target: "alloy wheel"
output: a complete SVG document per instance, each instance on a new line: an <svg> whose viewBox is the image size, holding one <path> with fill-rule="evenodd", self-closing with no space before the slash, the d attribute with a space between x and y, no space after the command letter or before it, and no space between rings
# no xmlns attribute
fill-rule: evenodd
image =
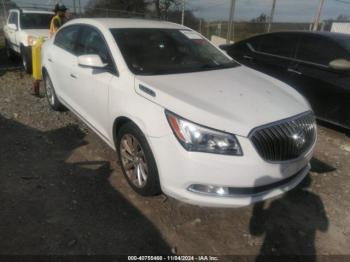
<svg viewBox="0 0 350 262"><path fill-rule="evenodd" d="M148 167L144 152L139 142L133 135L129 134L125 134L121 140L120 147L121 161L126 174L130 181L134 186L138 188L142 188L146 186L148 177Z"/></svg>
<svg viewBox="0 0 350 262"><path fill-rule="evenodd" d="M27 61L25 57L25 55L23 55L22 58L22 63L25 70L27 70Z"/></svg>
<svg viewBox="0 0 350 262"><path fill-rule="evenodd" d="M55 98L53 88L51 81L47 75L46 80L46 92L48 100L50 104L50 105L54 105L55 101Z"/></svg>

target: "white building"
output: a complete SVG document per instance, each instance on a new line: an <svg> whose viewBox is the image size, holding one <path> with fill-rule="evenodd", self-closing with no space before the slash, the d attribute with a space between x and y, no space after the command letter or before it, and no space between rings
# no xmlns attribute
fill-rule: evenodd
<svg viewBox="0 0 350 262"><path fill-rule="evenodd" d="M350 34L350 22L333 22L331 28L331 32L344 33Z"/></svg>

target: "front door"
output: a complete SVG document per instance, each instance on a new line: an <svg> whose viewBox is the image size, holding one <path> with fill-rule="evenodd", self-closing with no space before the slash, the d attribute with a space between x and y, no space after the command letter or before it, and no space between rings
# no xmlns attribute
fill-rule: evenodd
<svg viewBox="0 0 350 262"><path fill-rule="evenodd" d="M77 55L87 55L94 54L99 55L101 59L104 63L108 64L106 68L101 69L78 66L75 75L77 84L76 87L78 91L77 93L79 97L76 98L79 102L81 109L80 113L83 118L94 127L99 134L106 139L108 138L108 130L110 129L109 112L109 89L112 80L118 79L113 61L108 47L101 33L96 28L88 26L82 26L83 30L81 32L77 45Z"/></svg>
<svg viewBox="0 0 350 262"><path fill-rule="evenodd" d="M254 62L256 69L265 73L269 75L277 78L285 82L289 83L290 79L289 78L288 69L291 62L291 58L293 58L295 53L298 38L296 34L292 33L274 33L259 37L259 44L257 48L255 57Z"/></svg>
<svg viewBox="0 0 350 262"><path fill-rule="evenodd" d="M329 39L319 36L308 36L304 35L301 39L297 52L296 57L298 61L293 66L291 74L293 78L294 85L309 101L318 118L340 125L350 127L350 76L349 71L338 71L330 68L329 63L336 59L350 59L349 53L335 42Z"/></svg>

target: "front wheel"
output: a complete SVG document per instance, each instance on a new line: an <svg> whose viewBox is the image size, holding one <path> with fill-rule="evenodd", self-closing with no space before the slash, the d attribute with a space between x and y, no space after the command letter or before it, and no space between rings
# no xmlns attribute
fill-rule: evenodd
<svg viewBox="0 0 350 262"><path fill-rule="evenodd" d="M116 148L117 146L118 155L121 165L123 173L131 187L139 194L145 196L153 196L161 193L158 172L154 157L150 147L145 137L140 129L133 123L129 122L121 127L117 135Z"/></svg>

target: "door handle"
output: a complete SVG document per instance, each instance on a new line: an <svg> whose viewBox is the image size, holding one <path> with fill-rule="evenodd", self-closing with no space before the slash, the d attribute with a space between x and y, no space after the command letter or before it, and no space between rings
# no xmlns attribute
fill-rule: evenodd
<svg viewBox="0 0 350 262"><path fill-rule="evenodd" d="M253 60L253 57L245 55L242 57L248 60Z"/></svg>
<svg viewBox="0 0 350 262"><path fill-rule="evenodd" d="M287 71L293 73L297 74L298 75L302 75L302 73L292 68L288 68Z"/></svg>
<svg viewBox="0 0 350 262"><path fill-rule="evenodd" d="M71 73L70 76L71 78L76 79L77 79L77 76Z"/></svg>
<svg viewBox="0 0 350 262"><path fill-rule="evenodd" d="M52 63L53 63L53 60L50 58L48 58L48 61Z"/></svg>

